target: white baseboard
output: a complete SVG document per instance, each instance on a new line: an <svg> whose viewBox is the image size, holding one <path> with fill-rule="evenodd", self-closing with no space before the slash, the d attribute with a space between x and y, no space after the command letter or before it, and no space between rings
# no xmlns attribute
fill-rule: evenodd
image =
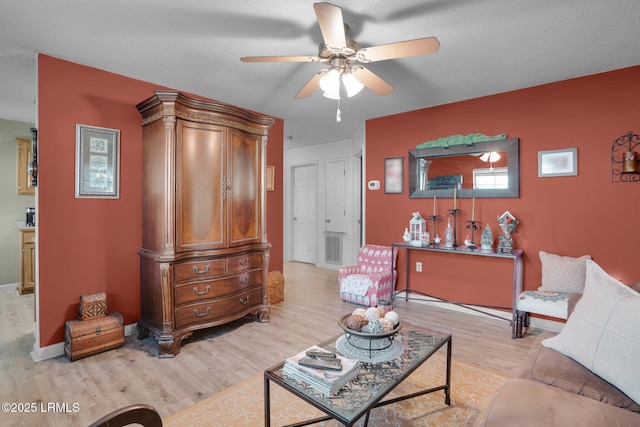
<svg viewBox="0 0 640 427"><path fill-rule="evenodd" d="M471 308L465 308L464 306L443 302L435 298L412 294L409 301L414 301L420 304L430 305L454 311L486 317L497 317L511 321L512 317L512 313L499 310L466 304ZM562 330L564 323L530 316L529 327L542 329L551 331L556 333ZM395 299L400 299L405 297L405 292L396 294Z"/></svg>
<svg viewBox="0 0 640 427"><path fill-rule="evenodd" d="M38 362L58 357L64 355L64 342L60 342L46 347L38 348L37 346L37 342L34 346L34 350L30 353L31 357L34 362ZM137 324L135 323L129 325L125 325L124 332L125 337L132 335L135 328Z"/></svg>
<svg viewBox="0 0 640 427"><path fill-rule="evenodd" d="M45 360L55 358L64 355L64 343L63 342L40 348L37 347L37 342L34 346L34 350L30 353L31 357L34 362L39 362Z"/></svg>
<svg viewBox="0 0 640 427"><path fill-rule="evenodd" d="M16 283L12 283L10 284L6 284L0 285L0 292L17 290L18 284Z"/></svg>

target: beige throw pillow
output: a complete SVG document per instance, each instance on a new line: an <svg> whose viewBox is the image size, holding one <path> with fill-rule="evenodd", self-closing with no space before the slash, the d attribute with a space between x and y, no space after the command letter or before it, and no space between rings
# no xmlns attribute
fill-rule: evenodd
<svg viewBox="0 0 640 427"><path fill-rule="evenodd" d="M577 258L552 254L540 250L539 255L542 265L542 286L538 288L538 291L547 292L574 293L583 293L586 273L586 261L591 259L591 256L585 255Z"/></svg>
<svg viewBox="0 0 640 427"><path fill-rule="evenodd" d="M640 372L637 361L640 350L640 294L612 277L594 262L590 260L586 264L586 280L584 293L561 332L556 336L542 341L543 345L570 357L619 389L634 401L640 404Z"/></svg>

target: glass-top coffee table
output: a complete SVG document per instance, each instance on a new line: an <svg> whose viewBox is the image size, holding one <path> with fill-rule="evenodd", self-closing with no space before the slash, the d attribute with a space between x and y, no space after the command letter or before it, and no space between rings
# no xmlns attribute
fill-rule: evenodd
<svg viewBox="0 0 640 427"><path fill-rule="evenodd" d="M324 395L308 385L289 377L283 372L284 362L266 370L264 374L264 392L265 426L270 427L270 381L275 383L327 414L327 416L297 423L290 426L303 426L334 419L346 426L353 426L362 416L366 416L365 426L368 422L371 409L444 389L445 404L450 405L450 390L452 339L451 334L403 322L402 327L395 339L402 343L404 350L400 356L388 361L380 362L362 362L359 375L336 394L329 396ZM383 401L382 399L445 344L447 348L446 363L446 383L442 385ZM345 334L342 334L317 345L329 351L336 352L336 340Z"/></svg>

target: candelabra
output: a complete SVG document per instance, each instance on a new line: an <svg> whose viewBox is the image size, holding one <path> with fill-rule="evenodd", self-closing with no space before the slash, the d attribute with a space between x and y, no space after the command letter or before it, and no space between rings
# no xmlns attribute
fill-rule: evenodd
<svg viewBox="0 0 640 427"><path fill-rule="evenodd" d="M468 225L464 228L472 230L471 231L471 240L470 238L471 243L468 247L471 249L473 249L477 248L474 243L474 236L475 230L480 228L480 222L472 219L467 221Z"/></svg>

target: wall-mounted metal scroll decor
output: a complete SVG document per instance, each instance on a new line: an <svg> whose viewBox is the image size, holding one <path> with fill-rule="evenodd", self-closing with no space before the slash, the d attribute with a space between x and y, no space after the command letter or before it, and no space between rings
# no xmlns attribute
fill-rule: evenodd
<svg viewBox="0 0 640 427"><path fill-rule="evenodd" d="M640 182L640 170L638 160L640 149L640 135L630 131L626 134L618 138L613 142L611 150L611 182Z"/></svg>

